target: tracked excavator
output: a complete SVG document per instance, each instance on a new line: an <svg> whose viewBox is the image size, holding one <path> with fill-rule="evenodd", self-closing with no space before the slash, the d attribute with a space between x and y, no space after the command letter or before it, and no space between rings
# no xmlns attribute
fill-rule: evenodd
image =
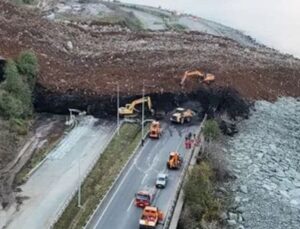
<svg viewBox="0 0 300 229"><path fill-rule="evenodd" d="M215 76L213 74L204 72L205 71L198 70L194 70L196 71L186 71L183 76L181 80L180 85L183 87L186 80L189 77L195 76L199 78L200 82L203 83L209 84L215 80Z"/></svg>
<svg viewBox="0 0 300 229"><path fill-rule="evenodd" d="M136 107L141 104L146 103L149 110L153 115L154 113L154 109L153 111L151 99L149 96L147 96L139 99L137 99L135 100L130 103L125 105L125 107L121 107L119 108L119 112L120 116L125 117L135 117L139 111Z"/></svg>
<svg viewBox="0 0 300 229"><path fill-rule="evenodd" d="M169 160L167 161L167 165L168 169L179 169L181 166L183 160L179 153L177 152L171 152L169 156Z"/></svg>

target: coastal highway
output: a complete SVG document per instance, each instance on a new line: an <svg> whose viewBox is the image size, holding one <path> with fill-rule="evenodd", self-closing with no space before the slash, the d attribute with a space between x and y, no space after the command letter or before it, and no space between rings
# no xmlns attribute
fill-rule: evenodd
<svg viewBox="0 0 300 229"><path fill-rule="evenodd" d="M163 172L168 173L169 179L168 183L165 189L159 190L153 203L166 214L175 196L177 188L179 184L179 179L184 167L187 165L188 151L185 149L184 144L185 136L190 132L194 133L197 129L197 125L185 126L170 125L163 123L164 131L162 137L158 140L147 139L144 145L135 157L133 162L115 186L117 187L110 193L106 201L98 208L86 228L97 229L130 229L139 228L139 220L142 210L134 205L134 194L146 186L155 186L155 183L158 173ZM170 151L178 151L184 158L184 163L180 170L168 170L166 164Z"/></svg>

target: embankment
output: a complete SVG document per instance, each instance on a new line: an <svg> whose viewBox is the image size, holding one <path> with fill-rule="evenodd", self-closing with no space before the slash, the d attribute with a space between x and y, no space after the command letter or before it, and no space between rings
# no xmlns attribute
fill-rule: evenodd
<svg viewBox="0 0 300 229"><path fill-rule="evenodd" d="M201 87L196 91L188 93L162 93L148 94L152 99L154 110L169 112L177 107L182 106L191 108L199 112L199 114L207 113L212 116L216 113L226 113L233 119L238 116L245 118L248 117L250 106L250 102L241 97L239 93L235 89L228 87L209 88L205 87ZM117 109L116 110L117 100L116 94L97 96L86 95L84 92L80 93L54 93L38 85L35 95L35 107L38 112L46 112L63 114L68 113L68 108L74 108L86 111L94 116L104 118L115 117ZM139 98L143 95L139 94L130 96L124 96L120 95L120 105L123 106L127 103L131 102L134 99Z"/></svg>

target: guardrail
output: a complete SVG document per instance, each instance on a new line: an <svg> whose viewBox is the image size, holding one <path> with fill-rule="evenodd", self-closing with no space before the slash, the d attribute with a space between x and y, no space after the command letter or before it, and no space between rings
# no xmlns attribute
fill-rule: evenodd
<svg viewBox="0 0 300 229"><path fill-rule="evenodd" d="M193 148L190 152L190 156L188 160L188 162L185 168L183 173L181 175L179 180L179 184L176 190L175 198L174 199L172 203L169 207L169 208L165 217L165 220L163 225L163 229L168 229L172 220L173 215L179 196L179 195L182 189L186 174L187 174L188 168L191 161L195 152L195 148L197 147L193 147ZM197 138L200 138L201 133L203 126L203 125L207 118L207 115L205 115L203 120L202 121L198 130L197 135L196 133Z"/></svg>
<svg viewBox="0 0 300 229"><path fill-rule="evenodd" d="M132 155L129 157L126 163L121 170L110 187L107 191L104 196L94 210L93 214L91 214L88 220L83 228L85 229L88 228L88 227L91 222L91 221L97 212L97 211L101 206L101 205L105 203L105 201L109 201L105 199L107 199L109 194L112 190L117 184L121 178L123 174L128 168L131 164L130 164L138 152L141 146L141 142L140 141L133 151ZM149 131L148 131L144 134L143 139L148 135Z"/></svg>
<svg viewBox="0 0 300 229"><path fill-rule="evenodd" d="M62 204L57 212L54 217L49 224L47 228L53 228L55 224L59 219L63 213L66 208L79 190L79 185L78 185L65 201ZM99 153L93 161L91 166L89 167L81 178L80 181L80 185L82 185L82 183L86 178L95 166L97 162L102 154L103 153ZM121 120L120 126L116 128L112 135L106 143L103 149L104 149L103 152L116 134L119 128L122 126L123 122Z"/></svg>

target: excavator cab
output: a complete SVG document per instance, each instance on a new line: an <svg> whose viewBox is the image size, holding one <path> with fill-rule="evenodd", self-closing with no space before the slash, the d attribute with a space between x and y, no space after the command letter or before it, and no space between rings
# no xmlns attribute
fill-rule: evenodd
<svg viewBox="0 0 300 229"><path fill-rule="evenodd" d="M193 77L194 76L198 77L199 81L204 83L209 84L215 80L215 76L213 74L204 72L205 71L198 70L194 70L196 71L186 71L183 76L181 80L180 84L183 88L185 80L189 77Z"/></svg>
<svg viewBox="0 0 300 229"><path fill-rule="evenodd" d="M137 108L138 105L143 105L141 104L146 103L145 106L147 103L148 110L152 113L154 113L154 111L152 107L152 102L150 97L148 96L137 99L128 104L125 105L125 107L119 107L119 114L124 117L132 117L136 116L139 111Z"/></svg>
<svg viewBox="0 0 300 229"><path fill-rule="evenodd" d="M151 125L150 126L149 136L150 138L154 138L159 139L161 135L162 130L161 129L160 122L156 121L152 121Z"/></svg>

